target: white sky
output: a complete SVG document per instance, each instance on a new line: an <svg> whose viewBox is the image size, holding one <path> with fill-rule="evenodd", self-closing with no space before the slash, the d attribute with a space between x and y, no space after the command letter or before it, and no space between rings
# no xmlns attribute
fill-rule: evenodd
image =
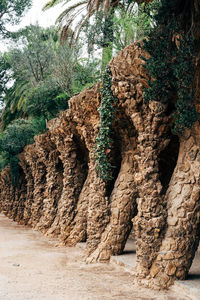
<svg viewBox="0 0 200 300"><path fill-rule="evenodd" d="M44 12L43 13L42 9L44 6L48 1L49 0L33 0L33 4L32 7L25 16L20 24L20 27L23 27L30 24L36 24L37 20L40 26L46 27L50 26L54 24L56 19L62 10L62 6L61 5L57 5L54 7Z"/></svg>
<svg viewBox="0 0 200 300"><path fill-rule="evenodd" d="M55 24L55 22L60 13L62 12L63 8L61 4L56 5L55 7L51 8L44 12L43 13L42 9L44 6L48 1L49 0L33 0L33 4L32 7L25 15L22 19L19 25L15 26L8 26L8 30L15 31L30 24L35 24L38 22L40 26L44 27L48 27ZM5 40L4 41L0 41L0 51L2 52L6 50L9 46L9 44L7 44Z"/></svg>

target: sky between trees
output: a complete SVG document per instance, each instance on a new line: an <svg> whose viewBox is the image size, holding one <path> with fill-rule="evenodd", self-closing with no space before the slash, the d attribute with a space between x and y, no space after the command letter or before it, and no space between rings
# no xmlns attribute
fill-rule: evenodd
<svg viewBox="0 0 200 300"><path fill-rule="evenodd" d="M42 27L48 27L55 24L56 19L61 12L62 10L62 5L59 5L44 12L43 13L42 9L46 2L47 4L47 0L33 0L33 3L31 8L28 12L27 11L19 24L20 25L11 26L13 25L8 25L8 29L11 31L15 31L28 25L31 24L35 25L37 23ZM9 48L9 42L4 40L0 40L0 45L1 53Z"/></svg>

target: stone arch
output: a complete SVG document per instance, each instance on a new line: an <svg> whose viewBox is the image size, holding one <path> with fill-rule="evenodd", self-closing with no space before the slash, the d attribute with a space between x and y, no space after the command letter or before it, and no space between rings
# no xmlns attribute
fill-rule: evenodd
<svg viewBox="0 0 200 300"><path fill-rule="evenodd" d="M63 180L62 193L59 200L55 203L57 203L56 215L50 229L48 229L47 234L60 235L61 242L65 242L66 237L72 229L72 223L76 214L76 209L79 197L83 186L87 176L88 168L88 151L83 140L74 127L72 123L68 124L68 132L64 133L65 132L59 130L60 127L58 126L53 127L57 121L56 119L49 124L53 130L53 135L51 130L51 138L56 146L56 150L59 154L59 160L60 165L62 162L63 174Z"/></svg>

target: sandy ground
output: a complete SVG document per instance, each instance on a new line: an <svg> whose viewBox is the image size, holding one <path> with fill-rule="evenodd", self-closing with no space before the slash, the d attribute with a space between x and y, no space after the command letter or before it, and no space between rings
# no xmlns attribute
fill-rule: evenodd
<svg viewBox="0 0 200 300"><path fill-rule="evenodd" d="M134 277L122 267L112 264L95 264L89 265L85 264L83 259L84 255L83 249L79 248L56 247L57 241L43 236L43 235L28 228L16 224L2 215L0 215L0 300L92 300L106 300L110 299L123 300L135 299L150 300L156 299L161 300L186 300L170 291L166 292L156 292L141 288L133 284Z"/></svg>

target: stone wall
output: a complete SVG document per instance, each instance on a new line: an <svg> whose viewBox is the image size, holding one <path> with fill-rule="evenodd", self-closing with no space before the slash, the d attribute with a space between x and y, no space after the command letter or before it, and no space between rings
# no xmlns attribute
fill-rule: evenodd
<svg viewBox="0 0 200 300"><path fill-rule="evenodd" d="M62 244L73 245L79 242L86 242L86 262L108 261L110 256L121 254L132 229L137 242L137 264L135 272L138 282L157 289L169 286L177 278L184 279L187 275L199 242L199 225L200 213L199 190L199 128L197 123L194 131L186 131L180 139L173 137L171 133L172 117L167 106L150 100L149 105L143 101L144 88L148 86L149 77L145 71L141 57L148 57L138 45L132 44L122 51L111 61L110 66L112 74L112 91L118 100L115 104L116 112L116 120L113 125L114 147L112 154L116 167L113 181L108 184L104 182L97 176L94 155L95 140L98 133L99 123L99 115L97 110L100 104L100 96L99 85L88 89L70 99L68 110L60 113L59 117L50 121L47 132L36 137L34 144L26 146L23 153L19 155L21 170L19 182L16 188L12 186L8 166L3 170L0 177L0 211L17 222L31 226L50 236L57 236Z"/></svg>

